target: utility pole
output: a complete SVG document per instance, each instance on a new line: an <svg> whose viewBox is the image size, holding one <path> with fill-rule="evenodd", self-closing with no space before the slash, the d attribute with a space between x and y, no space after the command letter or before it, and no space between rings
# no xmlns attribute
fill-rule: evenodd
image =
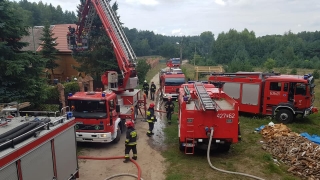
<svg viewBox="0 0 320 180"><path fill-rule="evenodd" d="M194 59L194 67L195 65L195 60L196 50L196 46L195 44L195 48Z"/></svg>

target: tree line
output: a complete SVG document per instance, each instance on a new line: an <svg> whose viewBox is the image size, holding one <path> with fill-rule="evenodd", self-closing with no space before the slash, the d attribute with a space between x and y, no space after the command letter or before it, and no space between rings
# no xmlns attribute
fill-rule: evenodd
<svg viewBox="0 0 320 180"><path fill-rule="evenodd" d="M71 11L65 10L64 12L59 4L56 8L51 3L49 4L45 3L45 4L41 1L37 2L39 3L33 2L29 2L26 0L20 0L19 2L13 1L12 4L13 7L18 10L17 13L19 13L23 18L23 22L28 26L44 26L47 21L48 23L52 25L57 24L71 24L76 22L77 21L77 17L73 11Z"/></svg>
<svg viewBox="0 0 320 180"><path fill-rule="evenodd" d="M208 31L202 33L198 36L167 36L156 34L151 31L142 31L134 29L123 28L137 56L160 55L166 58L175 57L179 57L181 51L184 59L189 59L193 63L197 65L212 65L221 64L226 65L227 70L230 72L242 70L252 70L253 67L262 66L272 69L274 67L311 68L320 68L320 62L319 57L320 49L320 34L318 31L314 32L302 32L295 34L289 31L281 35L271 35L260 37L256 37L255 33L246 29L239 31L232 29L227 32L223 32L215 36L212 32ZM44 68L52 69L56 67L55 60L55 54L53 34L49 31L49 24L74 23L73 21L77 19L73 12L62 12L61 8L41 3L31 3L25 0L18 2L12 2L5 0L0 2L0 80L1 84L0 89L0 102L6 102L16 100L28 100L32 101L43 102L46 98L44 90L46 85L43 72ZM95 79L99 79L101 73L107 70L115 70L119 69L115 59L114 53L109 39L102 27L101 20L95 16L94 25L95 29L92 30L90 36L90 48L93 51L73 54L76 60L82 64L78 70L94 75ZM40 53L26 52L20 50L28 44L18 41L24 36L28 36L28 28L34 25L46 25L42 40L51 46L48 50L44 48ZM143 80L146 73L149 67L144 60L139 60L137 68L139 79ZM84 0L80 0L77 16L81 10ZM112 7L116 12L118 8L117 2ZM65 17L71 14L72 18L69 20Z"/></svg>

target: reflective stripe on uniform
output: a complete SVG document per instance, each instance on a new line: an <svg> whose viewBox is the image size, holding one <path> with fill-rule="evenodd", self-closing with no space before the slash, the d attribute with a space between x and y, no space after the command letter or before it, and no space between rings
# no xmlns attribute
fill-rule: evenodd
<svg viewBox="0 0 320 180"><path fill-rule="evenodd" d="M129 158L129 154L125 154L125 158Z"/></svg>

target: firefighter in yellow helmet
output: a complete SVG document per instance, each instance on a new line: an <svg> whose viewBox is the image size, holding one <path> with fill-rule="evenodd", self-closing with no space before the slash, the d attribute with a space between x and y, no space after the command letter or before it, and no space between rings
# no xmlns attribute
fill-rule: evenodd
<svg viewBox="0 0 320 180"><path fill-rule="evenodd" d="M147 113L147 121L149 126L149 130L147 132L147 136L150 137L151 137L151 135L155 134L152 132L154 127L154 123L158 121L157 120L154 114L154 103L151 103L148 109L146 115Z"/></svg>

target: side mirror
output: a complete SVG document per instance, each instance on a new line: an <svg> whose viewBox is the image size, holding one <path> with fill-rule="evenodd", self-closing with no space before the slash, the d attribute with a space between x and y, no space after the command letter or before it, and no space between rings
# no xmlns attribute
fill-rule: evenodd
<svg viewBox="0 0 320 180"><path fill-rule="evenodd" d="M120 105L116 105L116 112L119 113L120 113Z"/></svg>

